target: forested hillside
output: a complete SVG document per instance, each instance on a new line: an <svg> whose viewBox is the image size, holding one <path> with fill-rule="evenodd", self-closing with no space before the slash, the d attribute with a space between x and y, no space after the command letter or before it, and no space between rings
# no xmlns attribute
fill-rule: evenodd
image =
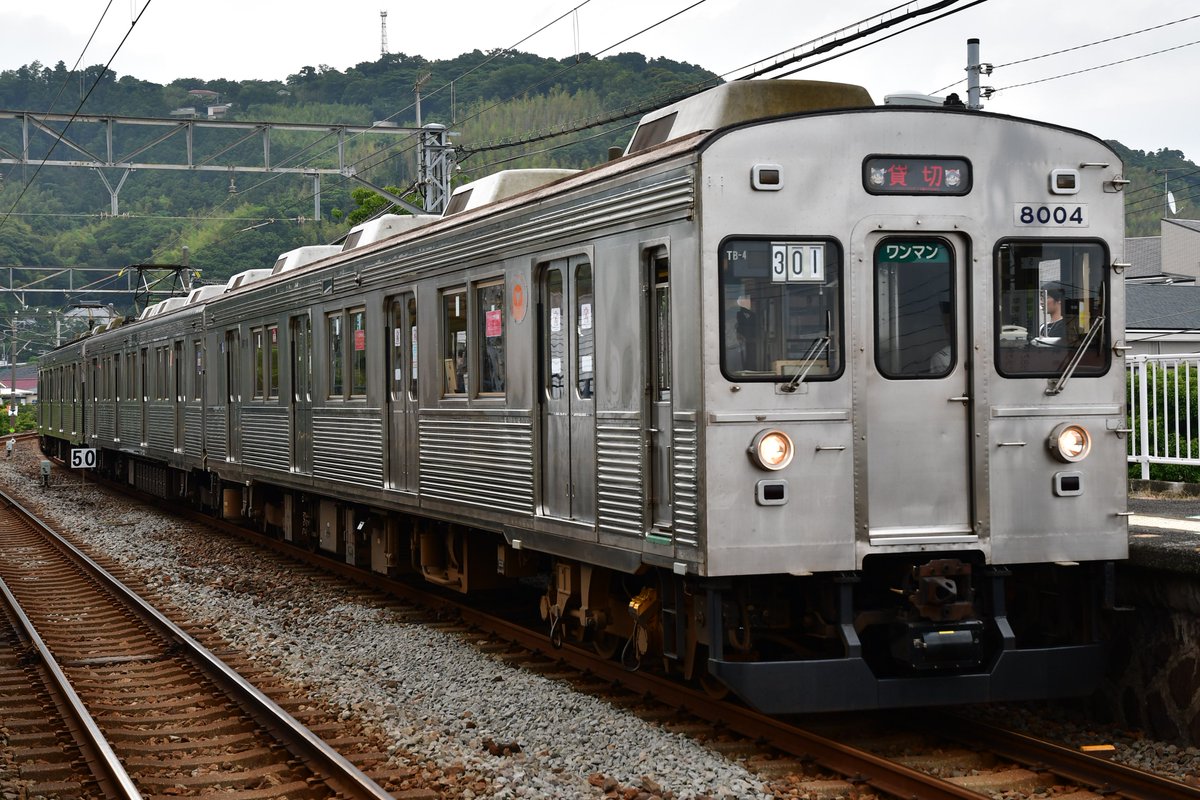
<svg viewBox="0 0 1200 800"><path fill-rule="evenodd" d="M457 180L467 181L505 165L586 167L603 161L610 146L624 145L634 117L520 147L496 147L536 134L553 132L633 113L720 82L714 74L693 65L628 53L598 60L585 55L559 61L517 52L474 52L446 61L433 62L397 53L341 71L327 66L303 66L284 81L176 79L166 86L104 72L99 66L72 73L61 62L52 68L36 63L0 73L0 109L71 114L79 105L82 114L165 118L188 107L204 118L209 106L228 106L225 120L413 126L417 122L414 86L421 84L421 123L439 122L452 130L452 143L465 150ZM56 167L36 168L0 166L0 217L14 210L0 226L0 266L70 265L118 268L135 263L178 263L186 244L192 267L201 270L203 282L219 282L238 271L271 264L280 252L302 245L331 242L346 232L362 202L380 199L346 179L326 175L321 188L321 219L314 219L312 179L298 176L142 170L131 173L119 194L120 216L111 217L109 192L94 171ZM414 141L400 137L358 136L345 141L345 161L375 185L408 188L416 174ZM272 163L336 168L337 142L285 131L271 138ZM73 123L66 136L92 153L105 153L105 125ZM262 157L260 140L252 139L222 151L223 142L207 145L217 165L237 154L251 163ZM17 121L0 121L0 152L20 153L23 135ZM145 161L185 160L182 137L139 157ZM114 150L117 157L151 142L162 130L149 129L124 138ZM40 132L32 138L31 158L48 156L54 139ZM75 151L60 143L51 155L56 161L81 157ZM206 149L200 138L212 134L197 129L196 151ZM116 171L106 177L115 185L121 176Z"/></svg>
<svg viewBox="0 0 1200 800"><path fill-rule="evenodd" d="M446 124L462 153L460 181L467 181L503 166L587 167L603 161L610 146L624 146L637 115L643 110L720 82L717 76L697 66L628 53L597 60L585 55L558 60L516 52L474 52L443 62L397 53L341 71L325 65L304 66L283 81L178 79L165 86L89 67L80 73L36 63L0 73L0 109L163 118L188 107L205 117L209 106L228 106L227 120L413 126L417 120L414 87L421 85L421 122ZM328 177L322 182L320 219L314 219L312 179L292 176L144 170L131 173L120 193L120 217L109 216L110 194L92 170L44 168L1 166L0 171L0 218L12 210L0 225L0 267L35 265L119 268L136 263L179 263L185 245L204 282L222 282L234 272L271 264L278 253L298 246L335 241L357 219L382 206L381 198L343 178ZM1200 196L1200 171L1178 151L1134 152L1113 141L1126 164L1128 235L1158 235L1160 218L1168 213L1163 186L1165 169L1180 217L1200 217L1191 195ZM416 176L413 141L394 137L359 136L345 142L346 162L373 183L403 192ZM272 139L272 162L336 167L336 142L283 132ZM66 135L93 153L105 153L105 125L76 123ZM224 150L209 142L214 164L236 155L252 160L260 141L252 139ZM22 148L18 123L0 120L0 152L15 153ZM152 128L116 148L118 157L161 134ZM33 137L31 157L48 156L54 139L41 132ZM176 160L184 159L183 141L160 145ZM605 125L550 139L548 134L605 121ZM53 159L80 158L75 151L58 144ZM1 297L0 310L11 306L12 298ZM502 146L527 139L533 140L516 148Z"/></svg>

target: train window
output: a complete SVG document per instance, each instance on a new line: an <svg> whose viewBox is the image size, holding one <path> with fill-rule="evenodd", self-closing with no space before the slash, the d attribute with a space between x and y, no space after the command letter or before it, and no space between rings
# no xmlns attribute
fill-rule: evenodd
<svg viewBox="0 0 1200 800"><path fill-rule="evenodd" d="M344 394L344 368L343 329L342 313L340 311L326 315L328 367L328 397L333 398L342 398Z"/></svg>
<svg viewBox="0 0 1200 800"><path fill-rule="evenodd" d="M563 301L564 295L562 269L552 269L547 271L545 278L546 287L545 296L545 319L544 324L548 346L545 353L547 361L545 373L547 380L546 392L549 399L562 399L564 388L564 366L563 361L566 345L563 327L564 315Z"/></svg>
<svg viewBox="0 0 1200 800"><path fill-rule="evenodd" d="M460 288L443 292L442 298L443 316L443 344L444 386L443 393L447 395L464 395L468 393L469 383L469 367L467 357L467 292Z"/></svg>
<svg viewBox="0 0 1200 800"><path fill-rule="evenodd" d="M280 352L279 347L278 326L273 325L266 328L267 352L267 397L273 399L277 398L279 394L279 380L280 376L279 363Z"/></svg>
<svg viewBox="0 0 1200 800"><path fill-rule="evenodd" d="M594 368L595 346L594 319L594 301L592 283L592 269L590 264L584 263L576 267L575 276L576 325L575 351L577 355L576 387L579 397L585 399L592 397L594 390Z"/></svg>
<svg viewBox="0 0 1200 800"><path fill-rule="evenodd" d="M348 312L352 342L352 354L350 359L351 371L351 397L365 397L367 393L367 360L365 318L365 309L359 308Z"/></svg>
<svg viewBox="0 0 1200 800"><path fill-rule="evenodd" d="M665 253L665 248L660 248L651 255L650 276L653 287L653 318L651 322L651 343L652 383L651 390L654 399L658 401L670 400L672 378L671 367L669 263Z"/></svg>
<svg viewBox="0 0 1200 800"><path fill-rule="evenodd" d="M263 328L256 328L251 331L253 346L254 375L253 390L253 398L262 399L265 393L265 341Z"/></svg>
<svg viewBox="0 0 1200 800"><path fill-rule="evenodd" d="M155 393L156 400L169 400L170 392L169 380L170 376L170 348L166 346L157 348L156 356Z"/></svg>
<svg viewBox="0 0 1200 800"><path fill-rule="evenodd" d="M410 364L411 379L409 386L409 396L411 400L417 400L418 382L418 349L417 326L417 308L415 298L411 294L408 299L408 320L409 344L411 349Z"/></svg>
<svg viewBox="0 0 1200 800"><path fill-rule="evenodd" d="M403 314L404 310L403 298L392 298L389 304L389 323L388 327L390 342L390 372L389 395L391 400L403 400L404 384L405 343Z"/></svg>
<svg viewBox="0 0 1200 800"><path fill-rule="evenodd" d="M1101 244L1092 242L1039 240L1010 241L1000 243L995 253L997 303L996 338L996 361L999 374L1009 377L1058 377L1078 353L1079 361L1073 375L1094 376L1105 374L1110 367L1109 329L1106 323L1107 253Z"/></svg>
<svg viewBox="0 0 1200 800"><path fill-rule="evenodd" d="M827 239L784 240L733 238L725 240L719 248L720 267L721 369L727 379L735 381L791 381L802 373L806 381L830 380L838 377L843 370L841 337L842 319L841 255L837 243Z"/></svg>
<svg viewBox="0 0 1200 800"><path fill-rule="evenodd" d="M875 361L880 374L893 379L946 377L952 371L957 359L955 340L954 268L950 247L945 241L932 239L887 238L875 250Z"/></svg>
<svg viewBox="0 0 1200 800"><path fill-rule="evenodd" d="M199 402L202 400L202 377L204 373L204 353L202 340L197 339L192 341L193 359L195 368L192 377L192 396L194 401Z"/></svg>
<svg viewBox="0 0 1200 800"><path fill-rule="evenodd" d="M505 363L504 311L505 289L503 282L480 285L476 287L477 315L477 334L481 347L479 355L480 375L480 394L502 395L505 390Z"/></svg>

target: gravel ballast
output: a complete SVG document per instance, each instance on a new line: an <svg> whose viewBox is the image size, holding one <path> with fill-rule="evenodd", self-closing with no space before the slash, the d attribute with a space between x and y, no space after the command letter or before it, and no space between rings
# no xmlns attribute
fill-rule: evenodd
<svg viewBox="0 0 1200 800"><path fill-rule="evenodd" d="M191 624L207 627L283 678L305 687L314 700L326 702L390 740L394 760L429 773L450 773L455 795L465 798L599 797L617 787L637 788L642 796L668 793L678 798L736 798L769 796L760 781L740 765L681 735L672 733L566 685L493 659L450 633L407 621L394 608L368 605L343 581L297 577L281 557L248 557L249 549L224 535L205 531L152 509L136 508L72 476L46 489L37 486L37 461L31 444L29 452L0 462L0 480L19 494L41 493L45 499L31 510L64 529L88 547L120 563L189 617Z"/></svg>

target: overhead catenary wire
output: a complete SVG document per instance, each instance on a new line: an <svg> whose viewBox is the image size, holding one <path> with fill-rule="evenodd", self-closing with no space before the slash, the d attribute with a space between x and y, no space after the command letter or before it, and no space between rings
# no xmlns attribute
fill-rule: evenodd
<svg viewBox="0 0 1200 800"><path fill-rule="evenodd" d="M999 92L1047 82L1090 72L1155 56L1200 44L1200 39L1187 43L1155 51L1086 68L1039 79L996 88L994 92Z"/></svg>
<svg viewBox="0 0 1200 800"><path fill-rule="evenodd" d="M482 62L434 90L425 94L426 98L430 97L507 53L588 4L592 0L585 0L522 38L512 45L494 52ZM242 190L241 194L251 192L282 177L282 173L276 173ZM156 253L172 248L187 235L187 231L180 231L172 240L156 249ZM325 135L299 152L280 162L281 166L290 162L307 149L313 147L334 134L330 133ZM381 120L387 122L415 107L415 102L399 109ZM415 145L410 145L398 153L384 158L371 166L376 167L403 153L411 152ZM350 168L358 167L365 161L378 155L373 153L349 164ZM310 193L291 204L292 207L311 200L316 193ZM333 152L335 148L331 147L314 155L318 157ZM365 135L365 132L352 135L347 142L351 142ZM227 196L217 207L222 208L230 201ZM335 187L344 184L347 179L343 178L335 182ZM404 141L417 137L415 133ZM401 145L392 145L385 149L391 149Z"/></svg>
<svg viewBox="0 0 1200 800"><path fill-rule="evenodd" d="M1200 19L1200 15L1192 15L1183 18L1141 29L1070 47L1057 50L1004 63L994 64L992 69L1001 69L1072 52L1158 30L1195 19ZM965 82L965 78L954 82L937 90L931 94L938 94L959 84Z"/></svg>
<svg viewBox="0 0 1200 800"><path fill-rule="evenodd" d="M86 93L66 123L63 129L37 167L33 175L25 184L10 208L0 220L0 230L4 226L12 212L16 209L22 199L65 135L85 104L108 71L113 61L126 43L136 26L151 4L152 0L146 0L145 4L132 21L128 29Z"/></svg>

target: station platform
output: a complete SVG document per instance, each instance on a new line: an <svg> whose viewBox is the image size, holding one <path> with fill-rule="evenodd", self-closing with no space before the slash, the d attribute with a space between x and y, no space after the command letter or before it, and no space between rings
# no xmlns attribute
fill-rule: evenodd
<svg viewBox="0 0 1200 800"><path fill-rule="evenodd" d="M1129 518L1129 539L1130 561L1133 565L1200 577L1200 485L1134 481L1130 486L1128 509L1133 514Z"/></svg>

